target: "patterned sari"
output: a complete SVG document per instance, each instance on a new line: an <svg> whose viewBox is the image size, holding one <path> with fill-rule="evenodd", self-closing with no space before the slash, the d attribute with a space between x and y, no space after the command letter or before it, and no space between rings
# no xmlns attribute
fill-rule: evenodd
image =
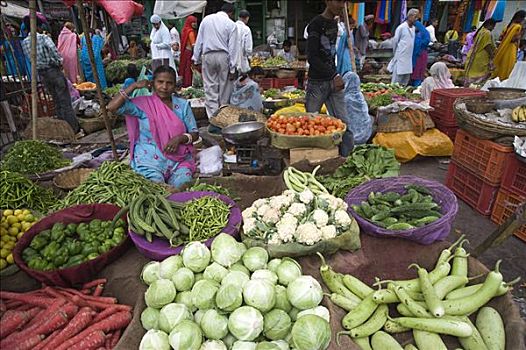
<svg viewBox="0 0 526 350"><path fill-rule="evenodd" d="M467 55L465 67L465 80L464 84L468 86L473 83L478 84L484 83L491 75L491 58L490 53L486 47L491 46L491 51L495 51L495 45L492 38L491 33L488 29L482 27L474 39L473 45Z"/></svg>
<svg viewBox="0 0 526 350"><path fill-rule="evenodd" d="M499 46L495 55L494 62L496 68L493 74L493 77L499 77L501 81L502 81L508 78L517 60L518 44L517 42L512 42L512 39L519 34L522 28L521 24L513 23L507 28L502 37L503 37L502 41Z"/></svg>

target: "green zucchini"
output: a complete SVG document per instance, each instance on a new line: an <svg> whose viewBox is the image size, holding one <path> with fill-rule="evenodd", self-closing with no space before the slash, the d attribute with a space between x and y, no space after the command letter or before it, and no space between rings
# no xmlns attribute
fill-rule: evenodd
<svg viewBox="0 0 526 350"><path fill-rule="evenodd" d="M472 335L472 328L466 323L461 321L443 318L442 319L430 318L399 317L392 320L404 327L430 332L450 335L458 337L468 337Z"/></svg>
<svg viewBox="0 0 526 350"><path fill-rule="evenodd" d="M402 346L390 335L388 333L381 331L377 331L371 338L371 345L373 350L403 350Z"/></svg>
<svg viewBox="0 0 526 350"><path fill-rule="evenodd" d="M435 333L428 332L415 329L413 332L413 336L416 344L419 348L424 349L443 350L447 350L446 346L439 335Z"/></svg>
<svg viewBox="0 0 526 350"><path fill-rule="evenodd" d="M489 350L484 341L480 333L467 316L462 316L458 318L464 322L470 325L474 333L469 337L462 337L458 338L460 343L465 350Z"/></svg>

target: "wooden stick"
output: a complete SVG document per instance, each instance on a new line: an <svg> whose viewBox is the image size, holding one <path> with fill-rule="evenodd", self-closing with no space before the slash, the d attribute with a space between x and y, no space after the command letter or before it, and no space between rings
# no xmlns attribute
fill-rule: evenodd
<svg viewBox="0 0 526 350"><path fill-rule="evenodd" d="M357 73L355 59L354 51L351 38L352 33L351 32L349 16L348 11L348 4L349 3L345 2L345 15L344 13L348 37L347 40L350 53L351 62L352 68L354 73Z"/></svg>
<svg viewBox="0 0 526 350"><path fill-rule="evenodd" d="M79 15L82 25L83 30L87 45L87 49L89 56L90 63L94 76L95 83L100 106L108 135L112 149L114 160L118 161L118 156L111 124L108 115L105 102L102 93L97 67L95 61L90 33L89 34L89 29L85 15L85 12L83 7L82 0L75 0L79 11Z"/></svg>
<svg viewBox="0 0 526 350"><path fill-rule="evenodd" d="M30 29L31 43L30 50L31 72L31 101L32 123L33 124L32 131L32 137L35 141L37 138L37 114L38 110L37 91L37 37L36 33L37 31L37 24L36 9L37 5L36 0L30 0L29 4L30 12Z"/></svg>

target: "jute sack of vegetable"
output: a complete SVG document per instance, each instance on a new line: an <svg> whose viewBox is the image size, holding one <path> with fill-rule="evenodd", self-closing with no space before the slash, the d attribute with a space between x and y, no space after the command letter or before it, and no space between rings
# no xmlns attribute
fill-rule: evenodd
<svg viewBox="0 0 526 350"><path fill-rule="evenodd" d="M340 250L346 250L352 252L358 250L361 246L359 232L359 227L356 221L354 219L350 228L335 238L321 241L313 245L307 245L294 242L275 245L265 243L264 241L248 237L241 233L242 242L249 247L253 247L257 246L266 249L271 258L288 257L298 257L312 255L316 254L318 252L325 254L332 254Z"/></svg>

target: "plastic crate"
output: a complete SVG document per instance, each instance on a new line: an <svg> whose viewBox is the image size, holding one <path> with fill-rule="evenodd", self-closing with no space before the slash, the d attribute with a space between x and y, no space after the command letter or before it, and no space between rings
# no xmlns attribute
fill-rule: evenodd
<svg viewBox="0 0 526 350"><path fill-rule="evenodd" d="M459 130L458 126L446 126L439 123L435 122L435 126L437 129L445 134L454 142L456 135L457 131Z"/></svg>
<svg viewBox="0 0 526 350"><path fill-rule="evenodd" d="M431 113L430 112L432 118L435 122L439 121L442 125L449 126L456 126L457 124L456 118L454 114L453 106L457 98L464 97L481 96L485 96L485 92L479 90L466 88L454 88L452 89L437 89L433 90L431 95L430 104L435 110Z"/></svg>
<svg viewBox="0 0 526 350"><path fill-rule="evenodd" d="M499 185L493 185L488 183L473 173L453 161L449 165L446 181L446 184L457 196L482 215L487 216L491 215L493 204L496 198L497 193L499 189Z"/></svg>
<svg viewBox="0 0 526 350"><path fill-rule="evenodd" d="M263 78L258 81L259 87L263 89L263 90L267 90L273 88L274 88L274 79L272 78Z"/></svg>
<svg viewBox="0 0 526 350"><path fill-rule="evenodd" d="M513 157L513 147L507 147L488 140L482 140L468 133L467 131L460 129L457 133L455 138L452 159L469 170L479 175L488 182L494 185L498 185L501 183L504 171L507 165Z"/></svg>
<svg viewBox="0 0 526 350"><path fill-rule="evenodd" d="M522 196L511 193L504 189L502 189L497 193L497 198L495 202L491 217L491 221L499 225L503 224L515 211L518 205L526 201L526 196ZM526 242L526 224L515 231L514 234L521 239Z"/></svg>
<svg viewBox="0 0 526 350"><path fill-rule="evenodd" d="M526 164L520 161L513 155L509 160L503 174L502 180L501 187L507 191L513 193L526 197Z"/></svg>
<svg viewBox="0 0 526 350"><path fill-rule="evenodd" d="M279 89L286 88L284 87L291 86L298 87L298 79L296 78L274 78L273 87Z"/></svg>
<svg viewBox="0 0 526 350"><path fill-rule="evenodd" d="M54 117L56 114L56 110L54 102L51 96L43 94L39 92L37 100L37 117ZM31 115L31 111L32 101L31 94L27 94L22 102L22 111L26 114Z"/></svg>

